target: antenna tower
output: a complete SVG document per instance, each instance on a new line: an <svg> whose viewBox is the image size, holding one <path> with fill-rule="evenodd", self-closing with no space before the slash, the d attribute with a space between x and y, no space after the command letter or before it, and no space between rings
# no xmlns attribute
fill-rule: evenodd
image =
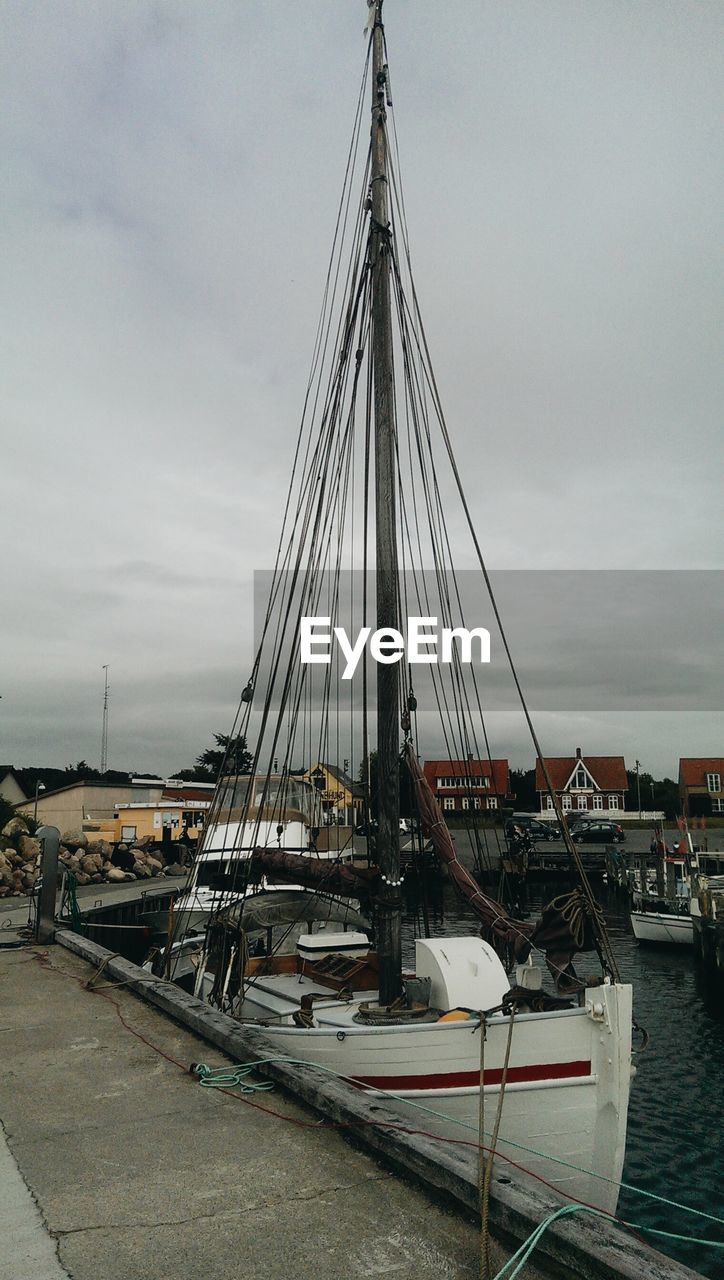
<svg viewBox="0 0 724 1280"><path fill-rule="evenodd" d="M108 742L108 724L109 692L108 675L109 665L104 663L103 668L105 675L102 731L101 755L100 770L101 774L105 774L107 770Z"/></svg>

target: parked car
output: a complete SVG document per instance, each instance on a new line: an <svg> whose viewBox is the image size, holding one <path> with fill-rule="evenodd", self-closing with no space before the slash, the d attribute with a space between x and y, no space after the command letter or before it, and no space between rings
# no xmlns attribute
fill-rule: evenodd
<svg viewBox="0 0 724 1280"><path fill-rule="evenodd" d="M529 813L515 814L504 823L504 833L509 840L517 827L526 833L532 841L549 841L562 839L559 827L552 823L542 822Z"/></svg>
<svg viewBox="0 0 724 1280"><path fill-rule="evenodd" d="M570 832L575 827L591 824L603 820L590 811L576 811L570 810L566 816L566 823Z"/></svg>
<svg viewBox="0 0 724 1280"><path fill-rule="evenodd" d="M574 842L579 843L583 842L590 843L621 843L625 841L625 834L621 826L609 820L599 820L584 823L571 830L571 837Z"/></svg>

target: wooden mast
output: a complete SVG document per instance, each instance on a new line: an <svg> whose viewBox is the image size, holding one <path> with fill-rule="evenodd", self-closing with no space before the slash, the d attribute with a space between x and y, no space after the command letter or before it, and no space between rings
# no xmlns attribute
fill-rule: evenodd
<svg viewBox="0 0 724 1280"><path fill-rule="evenodd" d="M376 0L374 11L371 146L371 221L372 341L375 432L376 585L377 628L399 630L398 577L396 526L396 467L389 245L386 113L386 78L383 29L381 18L383 0ZM399 822L399 663L377 663L378 830L376 850L382 878L378 901L377 946L380 965L380 1005L390 1004L402 993L401 970Z"/></svg>

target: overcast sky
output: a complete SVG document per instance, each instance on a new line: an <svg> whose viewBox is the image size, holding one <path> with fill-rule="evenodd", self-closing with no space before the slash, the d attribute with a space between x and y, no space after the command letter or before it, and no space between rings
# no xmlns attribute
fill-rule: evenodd
<svg viewBox="0 0 724 1280"><path fill-rule="evenodd" d="M191 760L230 720L251 659L252 573L272 563L364 55L362 0L133 0L99 3L5 0L0 127L6 191L2 254L3 365L0 523L3 531L0 760L17 765L99 762L104 663L111 664L110 766L168 772ZM581 1L387 0L385 17L417 285L443 400L487 560L498 569L717 569L722 567L722 125L724 9L719 0ZM657 772L674 772L679 755L724 753L720 687L706 711L672 709L672 665L663 663L660 710L651 700L661 619L651 626L646 709L543 711L539 729L550 753L623 751ZM699 707L721 662L721 621L688 601L677 626ZM522 733L505 720L496 752L521 765L533 760Z"/></svg>

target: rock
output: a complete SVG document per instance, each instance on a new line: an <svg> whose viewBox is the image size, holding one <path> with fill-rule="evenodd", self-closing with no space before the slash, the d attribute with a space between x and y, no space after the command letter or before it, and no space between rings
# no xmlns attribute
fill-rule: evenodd
<svg viewBox="0 0 724 1280"><path fill-rule="evenodd" d="M130 871L135 860L128 850L126 846L119 845L113 852L111 856L111 860L113 864L125 871Z"/></svg>
<svg viewBox="0 0 724 1280"><path fill-rule="evenodd" d="M40 854L40 841L27 835L20 835L18 839L18 850L23 856L25 862L29 861L35 863Z"/></svg>
<svg viewBox="0 0 724 1280"><path fill-rule="evenodd" d="M63 834L61 838L61 843L71 850L76 851L79 849L86 850L88 846L88 840L86 835L81 831L70 831Z"/></svg>
<svg viewBox="0 0 724 1280"><path fill-rule="evenodd" d="M78 885L82 886L86 885L90 883L90 876L80 870L76 875L76 880Z"/></svg>
<svg viewBox="0 0 724 1280"><path fill-rule="evenodd" d="M97 873L92 874L90 878L92 883L102 883L104 878L100 872L95 872Z"/></svg>
<svg viewBox="0 0 724 1280"><path fill-rule="evenodd" d="M146 865L150 870L152 875L156 875L163 871L163 864L155 858L149 856L146 861Z"/></svg>
<svg viewBox="0 0 724 1280"><path fill-rule="evenodd" d="M151 872L149 868L143 863L139 862L135 862L133 866L133 872L137 878L150 878Z"/></svg>
<svg viewBox="0 0 724 1280"><path fill-rule="evenodd" d="M101 859L96 856L86 854L81 861L82 870L87 874L93 876L96 872L100 871Z"/></svg>
<svg viewBox="0 0 724 1280"><path fill-rule="evenodd" d="M35 875L34 872L23 875L22 880L22 884L24 891L28 894L31 892L35 884Z"/></svg>
<svg viewBox="0 0 724 1280"><path fill-rule="evenodd" d="M171 863L165 867L165 874L168 876L181 876L185 875L185 869L180 863Z"/></svg>
<svg viewBox="0 0 724 1280"><path fill-rule="evenodd" d="M108 882L121 882L126 880L126 873L121 869L117 867L111 866L105 874L105 877Z"/></svg>
<svg viewBox="0 0 724 1280"><path fill-rule="evenodd" d="M2 835L9 840L13 840L22 835L28 836L29 830L26 822L21 818L16 816L9 821L2 829Z"/></svg>
<svg viewBox="0 0 724 1280"><path fill-rule="evenodd" d="M136 881L136 876L131 872L124 872L124 879L127 881Z"/></svg>

